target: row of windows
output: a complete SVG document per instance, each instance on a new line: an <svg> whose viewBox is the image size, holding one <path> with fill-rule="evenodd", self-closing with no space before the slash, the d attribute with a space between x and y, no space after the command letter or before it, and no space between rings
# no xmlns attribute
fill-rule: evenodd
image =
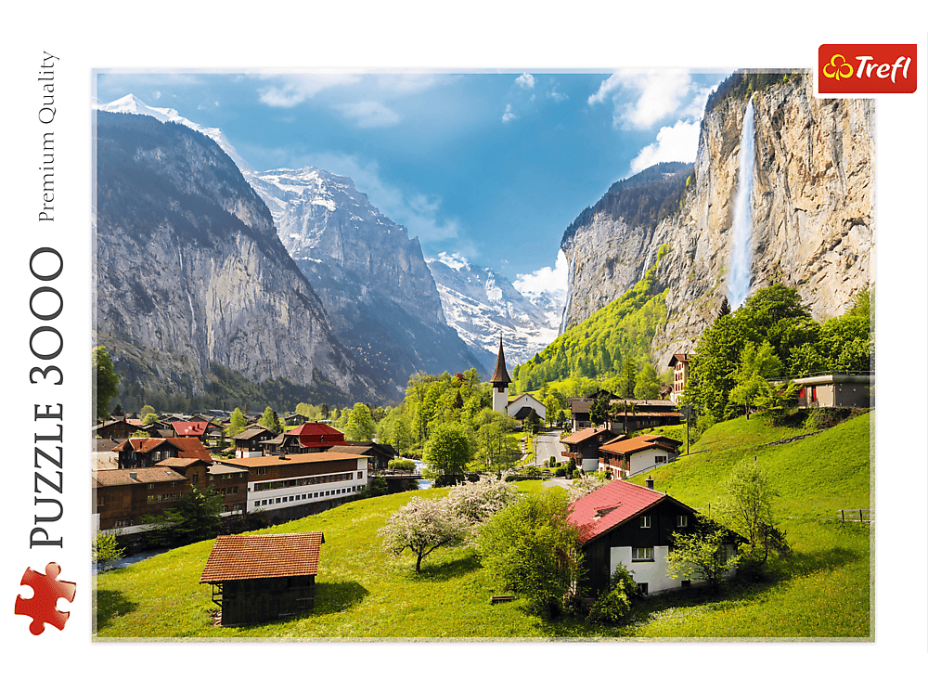
<svg viewBox="0 0 928 686"><path fill-rule="evenodd" d="M315 493L307 493L262 500L255 502L255 507L288 503L297 501L352 493L360 490L361 486L353 486L347 488Z"/></svg>
<svg viewBox="0 0 928 686"><path fill-rule="evenodd" d="M173 501L179 500L183 495L179 493L170 493L168 494L151 495L147 496L147 503L157 503Z"/></svg>
<svg viewBox="0 0 928 686"><path fill-rule="evenodd" d="M334 482L352 480L352 474L329 474L325 475L295 479L282 480L258 483L254 483L254 491L270 490ZM359 480L362 474L360 471L358 475Z"/></svg>
<svg viewBox="0 0 928 686"><path fill-rule="evenodd" d="M675 524L676 528L684 528L688 526L688 515L677 515L675 519ZM648 515L643 515L639 517L640 527L646 529L652 527L652 516Z"/></svg>

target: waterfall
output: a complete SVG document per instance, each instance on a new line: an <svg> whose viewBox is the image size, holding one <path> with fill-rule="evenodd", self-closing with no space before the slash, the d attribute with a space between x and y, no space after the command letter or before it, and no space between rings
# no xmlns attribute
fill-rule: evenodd
<svg viewBox="0 0 928 686"><path fill-rule="evenodd" d="M569 309L572 297L572 288L574 272L572 263L568 263L568 275L567 294L559 328L558 336L562 335L566 330L566 319Z"/></svg>
<svg viewBox="0 0 928 686"><path fill-rule="evenodd" d="M751 281L752 216L751 199L753 180L753 167L755 154L753 101L749 101L743 120L739 159L738 188L735 201L731 258L728 282L728 297L730 305L733 310L740 306L746 300Z"/></svg>

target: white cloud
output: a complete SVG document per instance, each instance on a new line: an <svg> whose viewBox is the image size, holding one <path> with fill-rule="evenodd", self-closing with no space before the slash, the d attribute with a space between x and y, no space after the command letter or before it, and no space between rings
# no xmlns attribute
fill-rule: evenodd
<svg viewBox="0 0 928 686"><path fill-rule="evenodd" d="M336 109L342 113L345 117L352 120L361 128L378 128L392 126L398 123L402 119L396 112L376 101L364 101L360 102L337 105Z"/></svg>
<svg viewBox="0 0 928 686"><path fill-rule="evenodd" d="M449 254L446 252L442 252L433 260L440 262L455 270L459 270L465 267L469 266L469 261L464 257L456 253ZM434 261L432 260L426 260L429 261Z"/></svg>
<svg viewBox="0 0 928 686"><path fill-rule="evenodd" d="M530 89L534 88L535 84L535 80L534 76L528 73L524 73L517 78L516 77L515 83L520 87L524 89Z"/></svg>
<svg viewBox="0 0 928 686"><path fill-rule="evenodd" d="M360 74L334 74L312 74L290 75L282 77L265 77L282 83L259 89L259 98L261 102L272 107L290 108L312 98L322 91L339 85L354 83L360 79Z"/></svg>
<svg viewBox="0 0 928 686"><path fill-rule="evenodd" d="M614 73L600 84L599 90L588 98L588 105L593 106L611 101L613 108L613 121L615 126L626 128L645 129L670 116L689 116L693 110L694 94L697 90L688 72L681 70L657 70L641 71L629 69ZM701 111L691 116L701 116Z"/></svg>
<svg viewBox="0 0 928 686"><path fill-rule="evenodd" d="M697 121L678 121L673 127L662 127L658 133L656 142L642 149L636 157L631 161L631 173L635 174L644 169L660 162L676 161L681 162L692 162L696 159L701 122Z"/></svg>
<svg viewBox="0 0 928 686"><path fill-rule="evenodd" d="M544 267L528 274L519 274L513 283L514 287L524 295L535 293L545 293L557 298L563 299L567 293L569 264L564 252L560 250L554 268Z"/></svg>
<svg viewBox="0 0 928 686"><path fill-rule="evenodd" d="M510 121L516 118L516 115L513 113L511 104L507 104L504 113L502 117L502 122L505 123Z"/></svg>
<svg viewBox="0 0 928 686"><path fill-rule="evenodd" d="M568 96L564 94L557 91L557 86L554 86L546 95L549 99L554 100L557 104L567 100Z"/></svg>

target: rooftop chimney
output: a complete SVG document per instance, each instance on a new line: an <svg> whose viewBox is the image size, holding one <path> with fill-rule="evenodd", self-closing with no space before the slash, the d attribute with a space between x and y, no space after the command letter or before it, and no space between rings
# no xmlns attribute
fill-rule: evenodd
<svg viewBox="0 0 928 686"><path fill-rule="evenodd" d="M653 478L649 476L646 480L646 484L649 489L654 490L654 482Z"/></svg>

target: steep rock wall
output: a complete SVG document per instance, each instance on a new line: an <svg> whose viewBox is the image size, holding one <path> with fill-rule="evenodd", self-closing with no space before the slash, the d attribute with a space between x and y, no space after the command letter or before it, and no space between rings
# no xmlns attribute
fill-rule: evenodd
<svg viewBox="0 0 928 686"><path fill-rule="evenodd" d="M146 388L196 395L205 392L212 364L220 364L256 382L277 379L308 388L324 385L343 397L373 398L375 385L360 372L355 361L333 337L323 305L282 246L268 210L231 161L211 140L182 126L160 123L147 117L100 113L97 125L97 195L95 280L97 340L109 347L119 372Z"/></svg>
<svg viewBox="0 0 928 686"><path fill-rule="evenodd" d="M872 283L873 215L874 110L872 101L859 99L818 99L813 97L811 76L799 74L754 94L755 124L755 155L752 198L753 226L751 291L777 282L796 287L817 321L841 314L858 291ZM612 301L630 287L635 272L649 263L662 243L672 247L658 268L657 280L668 289L668 320L652 342L652 361L661 366L673 352L693 349L701 332L711 323L726 292L732 237L733 208L739 175L738 160L742 124L748 100L732 96L705 113L695 167L678 212L661 220L649 235L643 226L624 226L621 221L599 227L594 220L574 237L568 256L574 268L568 323L584 319L583 302ZM631 268L609 278L599 275L610 258ZM587 284L585 292L576 285Z"/></svg>

